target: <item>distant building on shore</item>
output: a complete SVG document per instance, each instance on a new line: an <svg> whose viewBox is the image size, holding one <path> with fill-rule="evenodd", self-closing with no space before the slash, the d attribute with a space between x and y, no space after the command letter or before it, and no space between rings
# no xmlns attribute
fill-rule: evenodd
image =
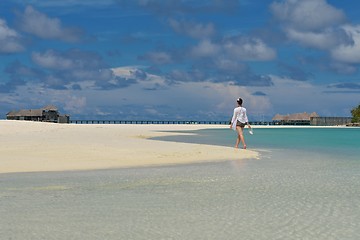
<svg viewBox="0 0 360 240"><path fill-rule="evenodd" d="M319 117L319 115L315 112L309 114L305 112L303 113L297 113L285 115L276 114L272 119L275 124L280 125L310 125L310 121L312 117Z"/></svg>
<svg viewBox="0 0 360 240"><path fill-rule="evenodd" d="M315 126L332 126L343 125L347 125L351 124L352 117L312 117L310 123Z"/></svg>
<svg viewBox="0 0 360 240"><path fill-rule="evenodd" d="M346 125L350 123L352 118L350 117L321 117L315 112L309 114L305 112L303 113L297 113L285 115L276 114L273 118L273 122L277 125L302 125L323 126L329 126Z"/></svg>
<svg viewBox="0 0 360 240"><path fill-rule="evenodd" d="M53 106L54 105L50 105L40 109L32 109L26 110L12 111L6 114L6 118L9 120L16 120L35 121L47 122L62 123L69 123L70 119L69 115L60 115L58 111L57 107Z"/></svg>

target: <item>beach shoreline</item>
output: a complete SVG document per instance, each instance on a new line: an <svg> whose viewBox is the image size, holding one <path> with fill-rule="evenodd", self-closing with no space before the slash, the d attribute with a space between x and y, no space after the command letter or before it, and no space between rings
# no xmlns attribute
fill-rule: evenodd
<svg viewBox="0 0 360 240"><path fill-rule="evenodd" d="M5 120L0 120L1 131L0 136L0 173L63 171L88 170L154 166L185 164L217 161L255 159L259 157L259 153L252 150L235 149L231 146L227 147L201 144L182 143L153 140L148 138L174 135L187 134L180 131L191 131L203 129L228 128L228 125L197 125L193 124L175 125L164 125L156 124L152 125L124 124L60 124L40 122Z"/></svg>
<svg viewBox="0 0 360 240"><path fill-rule="evenodd" d="M59 124L34 122L0 121L0 170L13 173L0 173L2 209L0 223L0 229L6 239L46 238L61 239L77 238L82 239L145 239L173 238L210 239L237 239L240 235L247 239L303 238L312 239L359 239L359 227L360 165L358 160L359 150L354 140L359 138L360 130L328 128L317 129L313 127L261 127L251 136L245 131L249 149L245 150L232 148L236 135L227 125L181 125ZM194 143L223 144L214 146ZM297 232L293 229L307 229Z"/></svg>

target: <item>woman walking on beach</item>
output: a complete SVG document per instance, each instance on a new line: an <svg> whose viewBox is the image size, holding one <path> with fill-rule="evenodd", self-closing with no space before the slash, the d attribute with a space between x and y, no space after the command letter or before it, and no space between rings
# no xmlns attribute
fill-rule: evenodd
<svg viewBox="0 0 360 240"><path fill-rule="evenodd" d="M243 132L245 125L248 125L251 131L251 127L249 123L248 122L248 118L246 112L246 108L242 107L243 100L240 97L239 99L238 97L237 102L238 107L234 108L233 116L230 124L230 128L231 128L236 131L237 131L237 138L235 146L235 148L238 148L240 142L242 142L244 150L245 148L246 150L246 145Z"/></svg>

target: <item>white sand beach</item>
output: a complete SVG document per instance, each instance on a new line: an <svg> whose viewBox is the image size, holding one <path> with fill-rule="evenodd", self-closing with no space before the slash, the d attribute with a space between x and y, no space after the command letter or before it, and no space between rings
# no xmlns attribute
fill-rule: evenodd
<svg viewBox="0 0 360 240"><path fill-rule="evenodd" d="M193 130L212 128L228 128L223 125L131 125L109 124L84 124L80 125L72 124L60 124L37 122L20 121L0 120L0 173L25 172L54 171L83 170L117 168L190 163L216 161L249 159L258 157L258 152L249 150L236 149L229 147L200 144L180 143L150 140L150 137L171 135L180 133L170 133L164 131Z"/></svg>

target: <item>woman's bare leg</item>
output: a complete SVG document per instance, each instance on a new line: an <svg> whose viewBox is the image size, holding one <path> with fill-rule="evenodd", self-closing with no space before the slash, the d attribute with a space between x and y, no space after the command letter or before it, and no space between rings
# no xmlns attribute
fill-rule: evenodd
<svg viewBox="0 0 360 240"><path fill-rule="evenodd" d="M245 148L246 150L246 145L243 133L244 127L239 127L239 126L236 128L238 133L237 144L236 146L238 147L239 143L242 142L244 150Z"/></svg>
<svg viewBox="0 0 360 240"><path fill-rule="evenodd" d="M239 127L236 127L237 133L237 138L235 146L235 148L238 148L239 144L241 140L239 133Z"/></svg>

